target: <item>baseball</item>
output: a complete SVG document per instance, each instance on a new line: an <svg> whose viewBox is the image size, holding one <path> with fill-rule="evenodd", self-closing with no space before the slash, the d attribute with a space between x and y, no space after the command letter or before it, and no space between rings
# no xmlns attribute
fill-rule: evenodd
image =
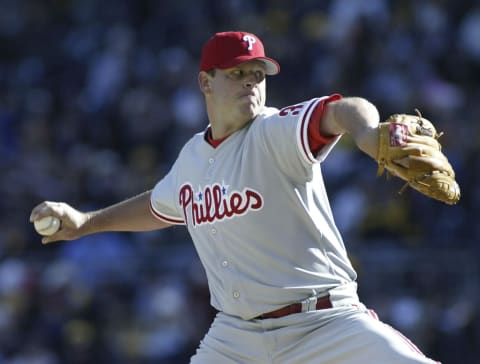
<svg viewBox="0 0 480 364"><path fill-rule="evenodd" d="M52 235L57 232L60 227L60 221L61 220L56 217L52 216L48 216L34 221L34 227L37 232L41 235L45 236L49 236Z"/></svg>

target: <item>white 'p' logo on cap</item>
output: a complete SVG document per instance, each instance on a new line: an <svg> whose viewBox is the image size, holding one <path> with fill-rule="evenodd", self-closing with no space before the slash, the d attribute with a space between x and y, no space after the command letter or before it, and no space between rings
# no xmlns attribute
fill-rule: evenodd
<svg viewBox="0 0 480 364"><path fill-rule="evenodd" d="M249 35L245 35L242 40L248 43L248 48L247 48L250 52L253 48L253 44L257 41L256 40L253 36Z"/></svg>

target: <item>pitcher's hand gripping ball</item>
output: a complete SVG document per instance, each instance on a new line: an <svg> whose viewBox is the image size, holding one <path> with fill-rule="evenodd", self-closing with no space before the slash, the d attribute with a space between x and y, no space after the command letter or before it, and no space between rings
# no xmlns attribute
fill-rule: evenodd
<svg viewBox="0 0 480 364"><path fill-rule="evenodd" d="M52 216L48 216L34 221L34 227L35 229L40 235L47 236L53 235L55 233L59 230L61 223L60 219L56 217Z"/></svg>
<svg viewBox="0 0 480 364"><path fill-rule="evenodd" d="M455 179L455 173L447 158L442 152L438 139L443 133L438 133L430 121L422 117L417 109L417 115L399 114L392 115L384 122L379 124L379 147L377 157L379 177L385 169L392 174L406 181L404 188L409 186L427 196L438 200L450 205L456 204L460 198L460 189Z"/></svg>

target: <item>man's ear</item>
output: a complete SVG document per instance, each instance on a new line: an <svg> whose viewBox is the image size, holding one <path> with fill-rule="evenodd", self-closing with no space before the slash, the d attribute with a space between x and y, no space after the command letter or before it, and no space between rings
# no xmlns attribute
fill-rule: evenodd
<svg viewBox="0 0 480 364"><path fill-rule="evenodd" d="M203 92L201 93L207 94L211 92L211 77L207 72L203 71L201 71L198 76L198 81L200 89Z"/></svg>

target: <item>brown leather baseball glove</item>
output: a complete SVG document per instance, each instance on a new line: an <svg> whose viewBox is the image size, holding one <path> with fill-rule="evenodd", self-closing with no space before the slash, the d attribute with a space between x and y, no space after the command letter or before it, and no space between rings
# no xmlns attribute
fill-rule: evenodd
<svg viewBox="0 0 480 364"><path fill-rule="evenodd" d="M451 205L456 204L460 198L460 189L455 179L455 173L447 158L442 152L438 139L442 134L437 132L431 122L421 116L417 109L417 115L401 114L395 114L391 116L384 122L379 124L379 144L377 159L379 166L377 175L381 175L385 169L392 174L406 181L404 188L409 186L427 196Z"/></svg>

